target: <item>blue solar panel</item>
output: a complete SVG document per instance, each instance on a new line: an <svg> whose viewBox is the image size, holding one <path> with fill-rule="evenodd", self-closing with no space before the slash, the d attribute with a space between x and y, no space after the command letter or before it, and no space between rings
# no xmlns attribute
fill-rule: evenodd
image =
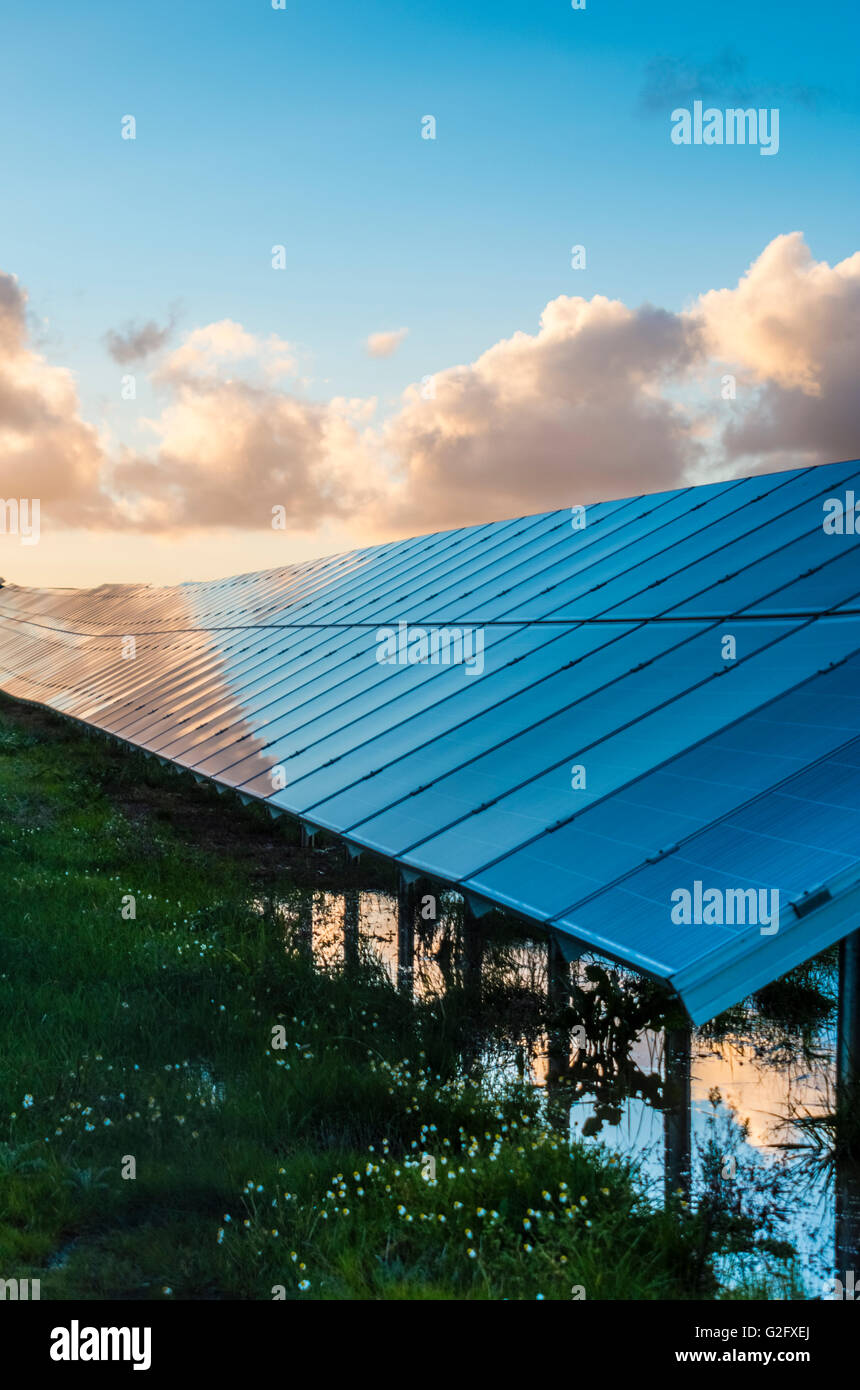
<svg viewBox="0 0 860 1390"><path fill-rule="evenodd" d="M838 625L819 635L801 627L793 632L784 625L759 623L743 633L743 658L728 666L719 660L719 630L712 629L680 644L677 625L670 626L675 643L641 670L629 669L621 678L575 701L569 708L440 778L437 771L444 765L431 746L423 764L436 774L427 790L398 803L369 824L357 822L349 831L355 838L433 873L444 860L450 876L459 877L476 872L488 838L500 853L573 813L573 799L582 802L619 786L699 740L713 729L715 702L726 719L737 718L816 670L823 657L836 661L846 654L847 629ZM419 845L402 838L423 803L426 821L447 826L442 834ZM591 790L572 792L570 767L581 763L592 777ZM648 625L633 634L642 645L668 632ZM374 776L370 795L386 794L391 782ZM355 800L366 795L360 787L352 793ZM720 681L719 697L712 686ZM410 761L422 758L418 749Z"/></svg>
<svg viewBox="0 0 860 1390"><path fill-rule="evenodd" d="M839 893L859 876L860 634L858 539L825 527L826 499L860 489L857 461L687 488L439 533L205 584L104 586L93 591L0 589L0 685L12 695L39 702L367 847L552 927L573 952L583 942L674 983L694 1017L703 1018L850 929ZM686 874L727 892L775 885L789 901L817 882L841 885L821 911L784 920L771 938L726 922L675 924L667 910L667 892ZM130 634L136 643L131 660L122 648Z"/></svg>

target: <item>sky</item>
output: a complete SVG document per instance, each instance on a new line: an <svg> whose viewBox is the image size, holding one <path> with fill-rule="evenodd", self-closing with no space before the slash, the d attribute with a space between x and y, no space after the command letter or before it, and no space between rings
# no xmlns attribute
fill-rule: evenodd
<svg viewBox="0 0 860 1390"><path fill-rule="evenodd" d="M860 11L849 3L727 0L719 6L615 0L410 4L250 0L69 4L50 0L4 13L0 79L0 499L39 500L38 543L4 512L0 573L17 584L74 586L133 580L165 584L247 571L413 534L726 476L851 458L860 453L856 374L860 351L857 43ZM763 110L779 142L679 144L677 111Z"/></svg>

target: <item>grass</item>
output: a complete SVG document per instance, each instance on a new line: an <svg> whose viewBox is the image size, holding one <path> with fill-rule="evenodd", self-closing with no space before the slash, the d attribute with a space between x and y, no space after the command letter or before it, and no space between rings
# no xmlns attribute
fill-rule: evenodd
<svg viewBox="0 0 860 1390"><path fill-rule="evenodd" d="M43 1299L640 1299L797 1296L788 1251L761 1241L747 1214L654 1206L632 1166L591 1145L574 1147L544 1119L539 1095L524 1085L497 1086L463 1079L460 1052L462 1012L455 994L411 1005L369 959L338 969L319 971L276 914L259 906L275 888L282 898L309 886L385 886L389 868L369 862L349 868L333 846L304 851L266 817L39 710L1 699L0 712L0 1278L40 1278ZM728 1283L720 1272L736 1252L755 1259L746 1284Z"/></svg>

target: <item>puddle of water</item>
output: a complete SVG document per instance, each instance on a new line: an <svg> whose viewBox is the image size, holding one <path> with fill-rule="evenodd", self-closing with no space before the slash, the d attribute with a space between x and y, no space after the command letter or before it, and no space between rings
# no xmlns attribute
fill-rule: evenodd
<svg viewBox="0 0 860 1390"><path fill-rule="evenodd" d="M750 1006L734 1013L734 1031L718 1038L708 1029L693 1031L691 1058L691 1119L694 1171L698 1146L704 1144L712 1127L712 1096L715 1090L749 1129L738 1149L738 1163L755 1158L763 1171L775 1172L785 1161L785 1145L801 1141L791 1115L826 1113L834 1074L835 1030L832 1024L779 1027ZM478 1068L489 1079L523 1079L550 1096L553 1078L552 1046L540 1020L550 980L546 939L484 935L479 960L470 960L462 939L462 900L456 892L439 895L437 920L418 923L415 937L412 987L414 998L428 999L442 995L452 981L467 982L470 968L479 974L483 1005L475 1011L477 1044L464 1058L464 1071ZM398 980L398 917L396 897L385 892L358 890L350 894L314 891L256 905L282 919L288 941L301 943L321 968L338 968L351 954L373 959L395 984ZM662 1193L664 1166L664 1115L641 1095L610 1093L617 1110L607 1120L598 1067L589 1070L584 1087L569 1109L569 1133L635 1159L655 1195ZM823 1179L803 1181L796 1169L784 1235L795 1244L808 1291L817 1295L830 1275L834 1222L833 1192ZM630 1041L628 1073L649 1078L658 1088L663 1069L664 1034L646 1029ZM487 997L492 997L494 1025L488 1037L480 1036ZM571 967L580 985L590 956ZM569 1050L562 1048L563 1062L577 1059L575 1038Z"/></svg>

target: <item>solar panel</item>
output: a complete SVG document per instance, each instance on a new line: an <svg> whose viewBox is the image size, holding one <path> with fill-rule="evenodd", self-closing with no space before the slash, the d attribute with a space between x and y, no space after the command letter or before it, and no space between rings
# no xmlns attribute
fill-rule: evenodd
<svg viewBox="0 0 860 1390"><path fill-rule="evenodd" d="M848 905L859 882L860 635L858 538L824 529L825 499L860 489L859 465L852 461L681 489L443 532L222 580L173 586L107 585L88 591L3 588L0 592L0 686L13 696L38 702L396 861L552 928L571 953L587 945L672 983L698 1021L852 929ZM786 909L771 935L748 923L673 920L671 892L705 881L718 896L777 890ZM824 907L799 916L790 905L822 883L835 885Z"/></svg>

